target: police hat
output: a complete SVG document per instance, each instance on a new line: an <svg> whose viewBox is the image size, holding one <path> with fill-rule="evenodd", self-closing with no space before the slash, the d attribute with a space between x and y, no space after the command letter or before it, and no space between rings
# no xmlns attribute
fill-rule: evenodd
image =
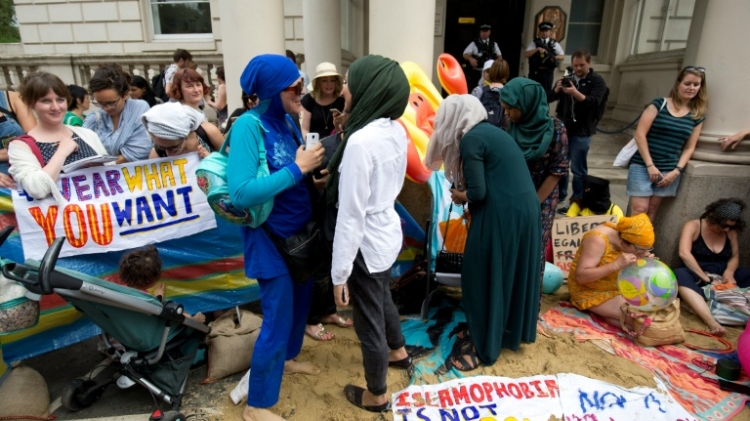
<svg viewBox="0 0 750 421"><path fill-rule="evenodd" d="M487 24L482 24L484 25L481 25L479 29L482 30L491 30L491 25Z"/></svg>
<svg viewBox="0 0 750 421"><path fill-rule="evenodd" d="M538 26L539 30L550 30L553 28L553 24L550 22L544 21L546 22L541 22Z"/></svg>

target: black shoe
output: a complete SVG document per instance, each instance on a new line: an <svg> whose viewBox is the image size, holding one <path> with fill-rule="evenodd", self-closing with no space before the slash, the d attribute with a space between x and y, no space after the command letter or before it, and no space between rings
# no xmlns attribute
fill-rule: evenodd
<svg viewBox="0 0 750 421"><path fill-rule="evenodd" d="M569 209L569 206L565 206L567 207L559 208L558 207L557 211L559 214L566 215Z"/></svg>
<svg viewBox="0 0 750 421"><path fill-rule="evenodd" d="M379 413L387 411L391 409L391 402L386 402L385 404L368 406L362 404L362 396L365 390L365 389L360 387L349 384L345 386L344 391L346 397L349 402L358 407L367 411Z"/></svg>
<svg viewBox="0 0 750 421"><path fill-rule="evenodd" d="M407 356L406 358L400 360L394 361L389 361L388 366L391 367L398 367L396 368L408 369L413 365L411 356Z"/></svg>

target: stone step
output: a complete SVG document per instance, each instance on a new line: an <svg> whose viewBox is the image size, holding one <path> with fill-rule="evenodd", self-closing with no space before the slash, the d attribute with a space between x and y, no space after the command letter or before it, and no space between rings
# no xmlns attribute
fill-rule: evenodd
<svg viewBox="0 0 750 421"><path fill-rule="evenodd" d="M591 175L609 180L611 184L623 185L626 184L627 178L628 170L626 169L611 167L607 169L601 168L593 168L589 167L588 173Z"/></svg>

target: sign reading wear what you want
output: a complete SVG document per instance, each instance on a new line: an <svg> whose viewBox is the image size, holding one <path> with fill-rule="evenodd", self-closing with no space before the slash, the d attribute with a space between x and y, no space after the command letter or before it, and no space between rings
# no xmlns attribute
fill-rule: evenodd
<svg viewBox="0 0 750 421"><path fill-rule="evenodd" d="M625 421L638 420L661 421L696 421L693 417L669 395L663 383L655 378L657 389L642 387L627 389L608 383L574 374L542 375L515 379L503 377L481 376L458 379L435 385L413 385L392 395L394 421L544 421L554 420L575 421Z"/></svg>
<svg viewBox="0 0 750 421"><path fill-rule="evenodd" d="M25 258L40 260L51 243L61 235L67 238L60 255L61 257L130 249L145 245L188 236L217 227L215 217L196 181L195 171L199 163L198 154L191 154L115 165L92 167L60 175L57 186L67 203L59 203L51 196L41 200L33 199L22 191L13 191L13 202Z"/></svg>
<svg viewBox="0 0 750 421"><path fill-rule="evenodd" d="M600 215L595 216L556 218L554 221L551 235L553 247L553 263L562 270L564 278L567 282L569 272L579 246L580 246L583 236L597 226L609 222L617 223L618 219L616 215Z"/></svg>

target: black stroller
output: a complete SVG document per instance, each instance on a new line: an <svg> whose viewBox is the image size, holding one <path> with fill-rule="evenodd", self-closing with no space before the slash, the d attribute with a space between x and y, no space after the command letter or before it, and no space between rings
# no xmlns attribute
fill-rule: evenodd
<svg viewBox="0 0 750 421"><path fill-rule="evenodd" d="M52 243L41 263L29 260L22 264L2 260L2 272L5 277L23 284L30 292L41 295L58 294L102 329L101 338L113 360L105 369L93 371L91 376L74 380L64 391L61 399L63 407L74 412L91 405L100 398L105 388L114 383L124 389L137 383L146 388L154 397L158 407L160 401L166 403L169 410L163 411L159 408L152 414L151 419L164 421L185 420L185 416L179 412L187 377L202 339L211 330L206 325L185 317L182 305L169 301L161 302L149 294L74 271L55 267L56 261L66 238L58 238ZM0 239L6 239L14 227L8 227L0 233Z"/></svg>

